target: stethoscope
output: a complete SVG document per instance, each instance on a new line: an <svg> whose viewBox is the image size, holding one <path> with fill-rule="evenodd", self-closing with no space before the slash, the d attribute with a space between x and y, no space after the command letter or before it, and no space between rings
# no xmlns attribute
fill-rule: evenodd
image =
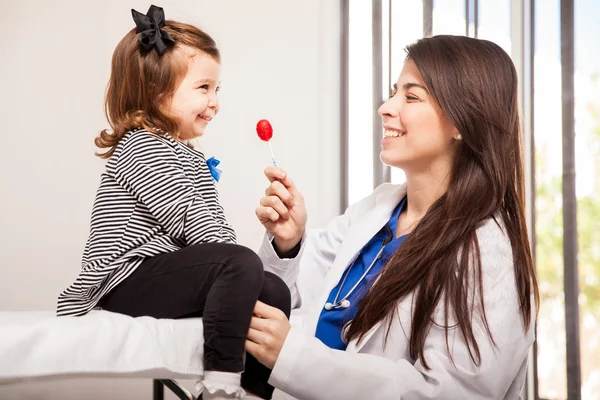
<svg viewBox="0 0 600 400"><path fill-rule="evenodd" d="M351 303L349 299L350 296L365 278L375 264L379 259L386 245L393 240L393 232L387 223L385 226L387 235L381 246L381 247L376 256L359 279L346 295L342 299L338 300L339 296L352 267L354 266L354 261L346 271L333 302L327 302L324 307L326 311L338 309L346 309L350 307Z"/></svg>

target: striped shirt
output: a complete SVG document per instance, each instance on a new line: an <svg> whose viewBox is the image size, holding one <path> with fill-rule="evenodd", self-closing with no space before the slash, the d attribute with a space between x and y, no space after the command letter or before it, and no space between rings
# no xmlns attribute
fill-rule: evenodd
<svg viewBox="0 0 600 400"><path fill-rule="evenodd" d="M129 132L121 140L107 164L106 170L102 175L92 212L90 234L84 251L80 273L76 280L58 296L57 315L83 315L92 310L103 296L134 272L144 259L160 254L172 252L193 244L215 242L236 243L235 232L226 220L223 209L219 203L218 194L203 154L174 139L168 134L161 136L141 129Z"/></svg>

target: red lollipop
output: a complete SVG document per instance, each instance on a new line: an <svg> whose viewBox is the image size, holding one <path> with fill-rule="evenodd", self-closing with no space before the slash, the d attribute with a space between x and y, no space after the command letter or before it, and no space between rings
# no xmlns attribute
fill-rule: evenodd
<svg viewBox="0 0 600 400"><path fill-rule="evenodd" d="M273 134L273 129L269 121L265 119L259 120L256 126L257 133L260 139L267 142L272 138Z"/></svg>
<svg viewBox="0 0 600 400"><path fill-rule="evenodd" d="M260 139L268 143L270 152L271 152L272 159L274 166L277 166L271 145L270 140L273 135L273 129L269 121L265 119L261 119L263 120L258 121L256 128L257 133Z"/></svg>

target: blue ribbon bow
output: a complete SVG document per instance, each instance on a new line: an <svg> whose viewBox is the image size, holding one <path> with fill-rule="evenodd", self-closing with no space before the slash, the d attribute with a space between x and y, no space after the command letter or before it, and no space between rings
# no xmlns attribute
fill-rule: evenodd
<svg viewBox="0 0 600 400"><path fill-rule="evenodd" d="M217 182L218 182L220 178L221 170L216 167L220 164L220 161L214 157L210 157L206 162L211 174L212 178Z"/></svg>

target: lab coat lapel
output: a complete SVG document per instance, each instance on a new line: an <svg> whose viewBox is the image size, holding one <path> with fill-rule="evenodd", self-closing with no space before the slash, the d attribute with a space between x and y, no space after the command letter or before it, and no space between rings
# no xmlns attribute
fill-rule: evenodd
<svg viewBox="0 0 600 400"><path fill-rule="evenodd" d="M330 292L338 283L347 267L358 255L363 246L380 230L389 219L391 214L396 206L406 194L406 185L396 186L395 189L375 199L375 206L364 214L359 220L352 222L353 226L345 239L335 260L327 276L325 286L320 298L315 303L311 315L312 326L307 326L310 332L315 332L319 316Z"/></svg>

